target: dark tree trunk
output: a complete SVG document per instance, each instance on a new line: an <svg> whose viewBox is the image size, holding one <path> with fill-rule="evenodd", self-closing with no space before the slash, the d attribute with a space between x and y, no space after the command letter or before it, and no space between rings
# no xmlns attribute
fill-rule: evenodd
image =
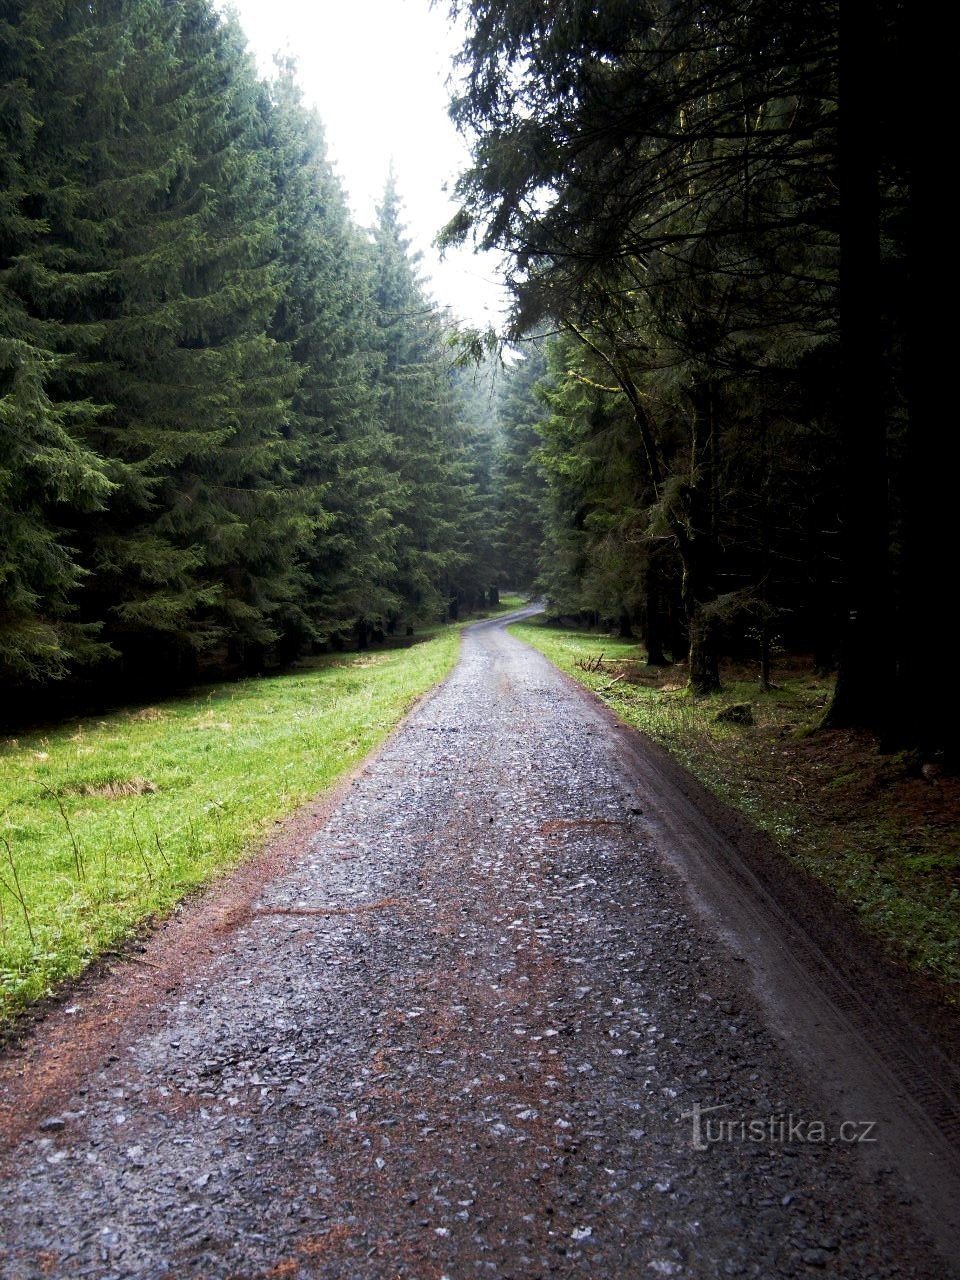
<svg viewBox="0 0 960 1280"><path fill-rule="evenodd" d="M688 653L689 643L678 583L671 580L666 616L667 642L666 646L674 662L682 662Z"/></svg>
<svg viewBox="0 0 960 1280"><path fill-rule="evenodd" d="M948 579L957 541L953 468L944 464L944 421L937 388L936 371L949 367L952 335L929 306L929 271L939 246L929 240L928 230L934 217L932 163L918 164L915 142L928 104L898 79L889 115L900 131L888 134L888 144L896 149L896 159L909 184L910 202L903 212L903 263L898 278L898 298L903 319L904 391L908 421L900 479L902 499L902 583L900 623L897 636L898 688L893 735L897 744L917 746L925 753L941 752L944 763L951 771L959 768L958 735L960 691L948 656L954 647L954 594ZM895 28L898 55L920 67L922 14L904 5ZM930 660L942 655L948 659L941 673Z"/></svg>
<svg viewBox="0 0 960 1280"><path fill-rule="evenodd" d="M243 646L241 665L244 672L249 675L261 675L267 668L267 651L265 645L258 643L248 643Z"/></svg>
<svg viewBox="0 0 960 1280"><path fill-rule="evenodd" d="M682 597L689 638L689 688L697 696L717 692L720 688L717 626L707 611L714 599L715 543L713 508L713 490L716 462L715 418L716 406L716 389L708 383L699 383L694 391L690 483L687 495L687 521L679 539L679 550L683 566Z"/></svg>
<svg viewBox="0 0 960 1280"><path fill-rule="evenodd" d="M645 603L644 608L644 641L646 649L648 666L664 666L668 665L664 650L665 629L664 624L663 597L658 571L652 563L648 568L644 578Z"/></svg>
<svg viewBox="0 0 960 1280"><path fill-rule="evenodd" d="M817 558L814 570L812 594L812 631L814 671L823 677L835 669L837 658L837 635L835 591L829 562L824 551L817 547Z"/></svg>
<svg viewBox="0 0 960 1280"><path fill-rule="evenodd" d="M841 418L845 480L842 540L846 616L842 632L838 676L833 700L824 720L824 726L887 729L896 676L892 638L896 630L889 569L889 536L885 369L881 320L884 300L881 294L879 134L875 112L881 85L875 58L879 47L876 16L868 8L866 22L849 15L844 26L844 60L841 99L841 240L841 347L844 366Z"/></svg>
<svg viewBox="0 0 960 1280"><path fill-rule="evenodd" d="M703 605L692 597L692 592L685 588L685 597L687 601L687 617L689 633L689 687L694 694L701 696L719 691L721 687L715 627L704 615Z"/></svg>
<svg viewBox="0 0 960 1280"><path fill-rule="evenodd" d="M770 627L768 622L764 619L760 631L760 675L759 679L760 689L764 692L768 692L772 689L771 676L771 648Z"/></svg>
<svg viewBox="0 0 960 1280"><path fill-rule="evenodd" d="M630 612L626 608L622 608L618 620L618 636L622 639L633 639L633 632Z"/></svg>
<svg viewBox="0 0 960 1280"><path fill-rule="evenodd" d="M949 768L958 765L958 725L960 718L958 687L948 657L955 642L955 595L948 582L957 539L955 505L950 467L937 464L943 445L942 410L928 401L923 389L916 385L921 376L920 353L913 349L917 336L915 330L908 334L907 367L910 417L901 479L903 500L900 623L897 637L898 659L898 690L891 733L892 744L916 746L927 752L942 751ZM925 343L924 371L929 378L930 348ZM947 657L945 670L936 669L937 656Z"/></svg>

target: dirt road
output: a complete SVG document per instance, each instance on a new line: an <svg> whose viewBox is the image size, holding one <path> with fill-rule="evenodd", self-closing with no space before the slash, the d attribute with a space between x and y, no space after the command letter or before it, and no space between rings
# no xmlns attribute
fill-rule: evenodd
<svg viewBox="0 0 960 1280"><path fill-rule="evenodd" d="M941 1277L950 1274L959 1177L937 1119L952 1097L950 1077L921 1045L934 1091L924 1102L908 1037L895 1027L877 1042L875 1009L844 990L849 983L747 868L671 768L496 621L470 629L456 673L413 713L380 753L328 803L302 815L266 854L168 924L136 958L88 982L0 1064L3 1190L0 1194L0 1277L401 1277L405 1278L727 1276Z"/></svg>

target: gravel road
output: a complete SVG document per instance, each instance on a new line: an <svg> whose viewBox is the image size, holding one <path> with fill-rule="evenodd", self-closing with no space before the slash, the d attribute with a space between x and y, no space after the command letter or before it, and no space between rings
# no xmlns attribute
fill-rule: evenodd
<svg viewBox="0 0 960 1280"><path fill-rule="evenodd" d="M499 620L470 628L454 675L419 706L372 761L277 849L163 928L139 956L90 981L4 1060L0 1073L3 1190L0 1194L0 1277L32 1277L340 1277L472 1280L488 1277L941 1277L951 1273L916 1221L884 1134L847 1129L845 1136L877 1138L879 1146L838 1139L841 1121L865 1125L871 1115L846 1115L798 1064L723 931L700 912L662 848L663 830L637 798L636 778L605 714L540 656L507 635Z"/></svg>

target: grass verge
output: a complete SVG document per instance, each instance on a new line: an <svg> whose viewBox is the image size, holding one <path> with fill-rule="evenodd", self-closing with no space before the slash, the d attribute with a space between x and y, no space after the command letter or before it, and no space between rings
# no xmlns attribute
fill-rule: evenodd
<svg viewBox="0 0 960 1280"><path fill-rule="evenodd" d="M928 782L920 772L921 761L910 753L881 754L872 735L845 731L817 731L832 685L802 664L786 665L775 673L776 689L761 693L754 670L730 667L721 694L694 700L685 689L686 671L680 667L659 671L645 667L643 650L633 642L555 628L540 622L524 622L508 628L607 703L618 717L664 746L702 782L773 837L784 853L858 912L868 929L915 970L935 979L955 1005L960 998L960 780L944 776ZM725 724L716 717L732 705L749 707L752 724ZM598 671L584 669L602 653Z"/></svg>
<svg viewBox="0 0 960 1280"><path fill-rule="evenodd" d="M231 867L262 840L267 826L331 785L385 737L416 698L448 673L458 653L459 627L449 627L404 649L311 659L285 675L212 686L176 700L69 723L56 729L8 740L0 747L0 1021L6 1020L149 919L166 914L185 893Z"/></svg>

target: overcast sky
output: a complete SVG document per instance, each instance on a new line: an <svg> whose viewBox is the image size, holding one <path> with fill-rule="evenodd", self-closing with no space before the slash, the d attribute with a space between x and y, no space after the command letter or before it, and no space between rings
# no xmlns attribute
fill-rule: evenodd
<svg viewBox="0 0 960 1280"><path fill-rule="evenodd" d="M459 40L449 26L444 1L431 10L429 0L231 0L263 72L270 75L275 51L294 54L307 103L317 107L325 124L330 155L337 167L360 225L370 225L392 159L411 240L424 253L423 272L437 301L473 325L497 324L506 306L496 273L496 258L474 256L469 250L450 252L444 264L430 243L455 208L445 191L467 160L466 151L447 115L446 81Z"/></svg>

